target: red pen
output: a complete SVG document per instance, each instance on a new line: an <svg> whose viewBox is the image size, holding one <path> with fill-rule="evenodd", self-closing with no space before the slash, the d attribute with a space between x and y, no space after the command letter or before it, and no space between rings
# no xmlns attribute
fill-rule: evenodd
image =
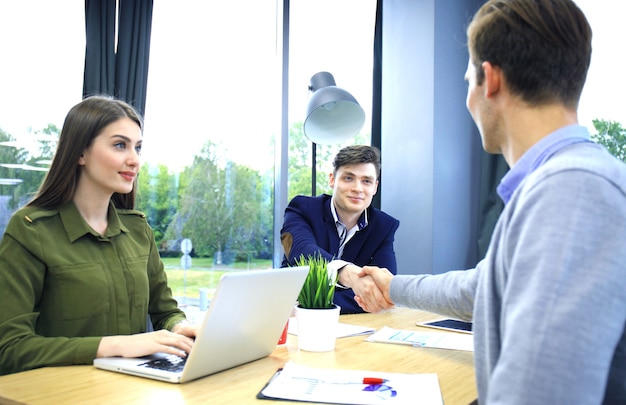
<svg viewBox="0 0 626 405"><path fill-rule="evenodd" d="M373 385L376 384L382 384L386 382L388 382L388 380L380 378L370 377L366 377L364 378L363 379L363 384Z"/></svg>
<svg viewBox="0 0 626 405"><path fill-rule="evenodd" d="M332 381L314 378L306 377L301 377L295 376L291 379L305 380L313 384L321 383L326 384L354 384L377 385L384 384L390 380L376 377L364 377L361 381L353 380L345 380L343 381L339 380Z"/></svg>

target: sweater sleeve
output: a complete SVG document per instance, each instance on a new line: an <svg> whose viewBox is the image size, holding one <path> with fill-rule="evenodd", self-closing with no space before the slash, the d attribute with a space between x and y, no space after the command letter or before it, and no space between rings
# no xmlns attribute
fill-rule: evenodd
<svg viewBox="0 0 626 405"><path fill-rule="evenodd" d="M479 271L478 269L452 271L437 275L398 275L393 278L390 287L390 295L395 304L412 308L424 310L466 321L471 321L474 303L474 297Z"/></svg>

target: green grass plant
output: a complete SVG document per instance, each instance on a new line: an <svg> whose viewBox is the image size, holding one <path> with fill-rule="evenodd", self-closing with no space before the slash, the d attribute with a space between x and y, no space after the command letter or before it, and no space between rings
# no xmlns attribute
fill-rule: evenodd
<svg viewBox="0 0 626 405"><path fill-rule="evenodd" d="M329 272L327 267L328 261L320 255L309 256L306 258L302 255L296 261L296 266L309 266L309 271L298 297L298 303L302 308L313 309L329 309L334 307L333 299L338 276L337 272Z"/></svg>

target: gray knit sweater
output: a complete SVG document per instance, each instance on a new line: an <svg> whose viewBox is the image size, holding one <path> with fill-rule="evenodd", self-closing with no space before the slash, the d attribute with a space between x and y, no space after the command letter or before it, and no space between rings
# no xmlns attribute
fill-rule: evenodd
<svg viewBox="0 0 626 405"><path fill-rule="evenodd" d="M397 276L392 280L390 294L396 305L427 310L474 322L476 380L480 404L625 404L626 397L626 165L611 156L601 146L588 142L565 146L525 177L508 202L496 225L487 255L474 269L437 275Z"/></svg>

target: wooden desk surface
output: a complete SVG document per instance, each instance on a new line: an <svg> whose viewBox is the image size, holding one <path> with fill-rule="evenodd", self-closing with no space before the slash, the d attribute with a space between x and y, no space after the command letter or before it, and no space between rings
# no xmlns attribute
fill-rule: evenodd
<svg viewBox="0 0 626 405"><path fill-rule="evenodd" d="M256 395L274 373L290 359L297 363L315 367L410 373L437 373L445 404L468 404L476 398L476 393L472 352L412 347L401 345L364 342L365 335L337 339L335 351L320 353L298 351L297 337L289 335L287 343L277 348L269 357L184 384L174 384L95 369L91 366L48 367L0 377L0 404L84 404L146 404L159 403L171 405L179 404L209 403L213 404L286 403L282 401L257 400ZM384 326L408 330L420 330L414 323L434 318L434 314L403 308L398 308L383 314L342 315L339 322L370 327L378 329Z"/></svg>

